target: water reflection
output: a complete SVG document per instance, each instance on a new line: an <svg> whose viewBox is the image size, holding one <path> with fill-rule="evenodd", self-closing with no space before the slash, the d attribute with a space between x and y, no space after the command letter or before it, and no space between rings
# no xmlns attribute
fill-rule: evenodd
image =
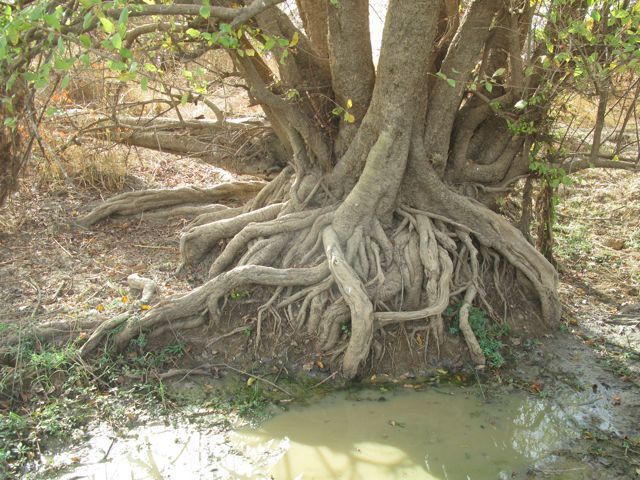
<svg viewBox="0 0 640 480"><path fill-rule="evenodd" d="M504 395L489 402L479 399L473 390L457 388L386 396L385 401L379 401L380 393L361 393L361 399L333 396L310 407L294 409L267 422L257 430L240 432L236 440L255 445L272 438L288 438L291 446L276 465L262 472L278 480L295 479L387 479L402 478L438 480L511 478L512 473L523 475L531 464L542 465L554 458L551 453L579 435L579 422L602 412L593 411L595 403L577 399L552 405L543 399L529 397L521 393Z"/></svg>
<svg viewBox="0 0 640 480"><path fill-rule="evenodd" d="M36 478L147 479L187 478L192 479L329 479L340 480L411 479L422 480L487 479L524 478L529 467L534 465L547 471L564 469L560 475L552 478L583 478L585 465L554 464L556 450L564 448L579 436L582 428L610 428L614 422L613 412L607 400L589 392L568 394L551 400L518 393L506 393L484 401L476 388L440 387L420 392L391 392L366 391L355 394L335 394L307 407L296 407L271 419L256 429L247 429L234 433L230 441L227 433L214 426L199 428L189 424L171 425L151 423L117 435L105 426L91 432L91 438L84 445L66 446L46 459L49 466L72 464L63 472Z"/></svg>

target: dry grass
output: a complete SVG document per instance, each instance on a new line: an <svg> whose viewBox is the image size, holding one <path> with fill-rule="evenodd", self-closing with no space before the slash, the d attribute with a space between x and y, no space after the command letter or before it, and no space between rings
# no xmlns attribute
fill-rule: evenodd
<svg viewBox="0 0 640 480"><path fill-rule="evenodd" d="M576 183L560 192L561 202L558 208L559 221L555 228L555 251L565 270L579 273L596 289L620 301L640 301L640 175L632 172L592 170L585 172L577 179Z"/></svg>
<svg viewBox="0 0 640 480"><path fill-rule="evenodd" d="M35 157L32 167L36 184L43 190L54 190L68 186L69 182L80 188L91 189L108 192L118 191L124 188L127 175L127 158L117 149L113 149L101 151L97 150L92 146L73 146L66 150L64 156L57 161Z"/></svg>

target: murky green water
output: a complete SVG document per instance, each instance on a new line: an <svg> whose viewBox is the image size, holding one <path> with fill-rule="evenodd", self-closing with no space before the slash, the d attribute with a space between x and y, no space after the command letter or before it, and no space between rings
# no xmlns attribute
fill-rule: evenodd
<svg viewBox="0 0 640 480"><path fill-rule="evenodd" d="M474 389L447 388L417 393L382 394L373 391L361 393L355 396L335 395L307 408L296 408L272 419L257 429L238 432L236 440L256 446L273 439L288 439L288 449L274 466L260 473L271 474L276 480L297 479L464 479L487 479L510 478L515 474L521 479L531 465L545 466L552 452L578 433L564 411L550 408L543 400L529 398L522 394L503 395L488 402L479 397Z"/></svg>
<svg viewBox="0 0 640 480"><path fill-rule="evenodd" d="M580 479L591 478L585 465L568 462L555 454L578 438L582 427L611 429L613 416L609 403L591 392L580 392L554 401L519 393L493 394L485 400L477 387L451 387L428 388L424 392L367 390L356 393L333 394L306 407L299 406L277 415L258 427L229 432L215 425L182 423L173 426L154 421L118 434L103 427L89 431L89 438L45 456L49 472L34 478L77 479L202 479L273 478L277 480L298 479L427 479L448 480L525 478L528 470L535 468L534 478ZM54 465L66 465L63 470L51 470Z"/></svg>

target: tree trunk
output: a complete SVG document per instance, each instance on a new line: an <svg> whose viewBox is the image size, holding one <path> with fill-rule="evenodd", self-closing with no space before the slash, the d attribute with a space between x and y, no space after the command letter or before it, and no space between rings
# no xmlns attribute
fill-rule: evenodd
<svg viewBox="0 0 640 480"><path fill-rule="evenodd" d="M435 358L446 340L443 315L448 306L459 304L463 338L475 367L484 367L485 359L468 319L470 304L481 305L490 318L530 332L553 325L560 317L556 271L509 222L466 194L478 185L495 186L513 181L528 165L524 137L496 127L502 120L486 102L475 101L464 87L478 58L491 58L484 68L496 68L495 61L509 62L508 56L491 55L490 31L504 5L494 0L476 0L459 23L459 30L453 38L438 25L442 4L439 0L390 1L377 71L373 72L368 59L349 59L349 49L370 53L369 39L358 35L359 46L336 41L349 35L344 16L354 8L364 16L367 2L343 2L326 8L333 101L348 109L350 102L362 115L325 122L329 102L307 94L288 102L283 96L290 89L302 91L313 83L305 75L314 62L301 47L280 70L280 83L272 82L258 59L243 56L235 59L251 88L251 94L261 102L291 155L290 165L240 209L213 211L182 235L181 252L185 268L203 263L222 242L225 248L211 261L208 281L184 297L161 304L140 318L123 322L111 339L122 348L144 329L156 336L170 329L220 327L228 294L249 284L276 288L256 314L255 351L261 349L265 321L281 327L283 315L291 328L278 334L285 339L300 339L307 350L333 358L332 367L350 379L366 370L367 361L382 356L387 334L400 326L426 330L436 347L427 352ZM259 24L270 31L290 32L295 28L277 11L267 10L258 17ZM302 17L313 41L321 50L324 32ZM502 91L495 97L508 108L514 97ZM428 47L440 41L449 48L437 55ZM98 329L87 345L95 346L106 331ZM523 325L516 315L521 308L530 313ZM309 9L316 3L299 1L300 7ZM438 62L445 79L432 70Z"/></svg>

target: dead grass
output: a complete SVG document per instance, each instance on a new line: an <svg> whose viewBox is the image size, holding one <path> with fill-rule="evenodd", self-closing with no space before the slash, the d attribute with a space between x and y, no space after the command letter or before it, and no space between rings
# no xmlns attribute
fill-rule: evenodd
<svg viewBox="0 0 640 480"><path fill-rule="evenodd" d="M560 193L561 201L558 207L558 221L554 229L555 239L554 253L559 261L564 282L563 288L567 303L584 316L593 315L602 318L624 306L640 302L640 175L634 172L591 170L581 174L572 186L564 188ZM587 302L584 298L585 294L591 297Z"/></svg>
<svg viewBox="0 0 640 480"><path fill-rule="evenodd" d="M67 187L70 182L81 188L109 192L119 191L124 188L127 176L127 157L120 149L98 150L98 146L73 146L66 150L63 156L59 157L57 161L34 156L32 168L35 181L39 188L45 190L55 190Z"/></svg>

